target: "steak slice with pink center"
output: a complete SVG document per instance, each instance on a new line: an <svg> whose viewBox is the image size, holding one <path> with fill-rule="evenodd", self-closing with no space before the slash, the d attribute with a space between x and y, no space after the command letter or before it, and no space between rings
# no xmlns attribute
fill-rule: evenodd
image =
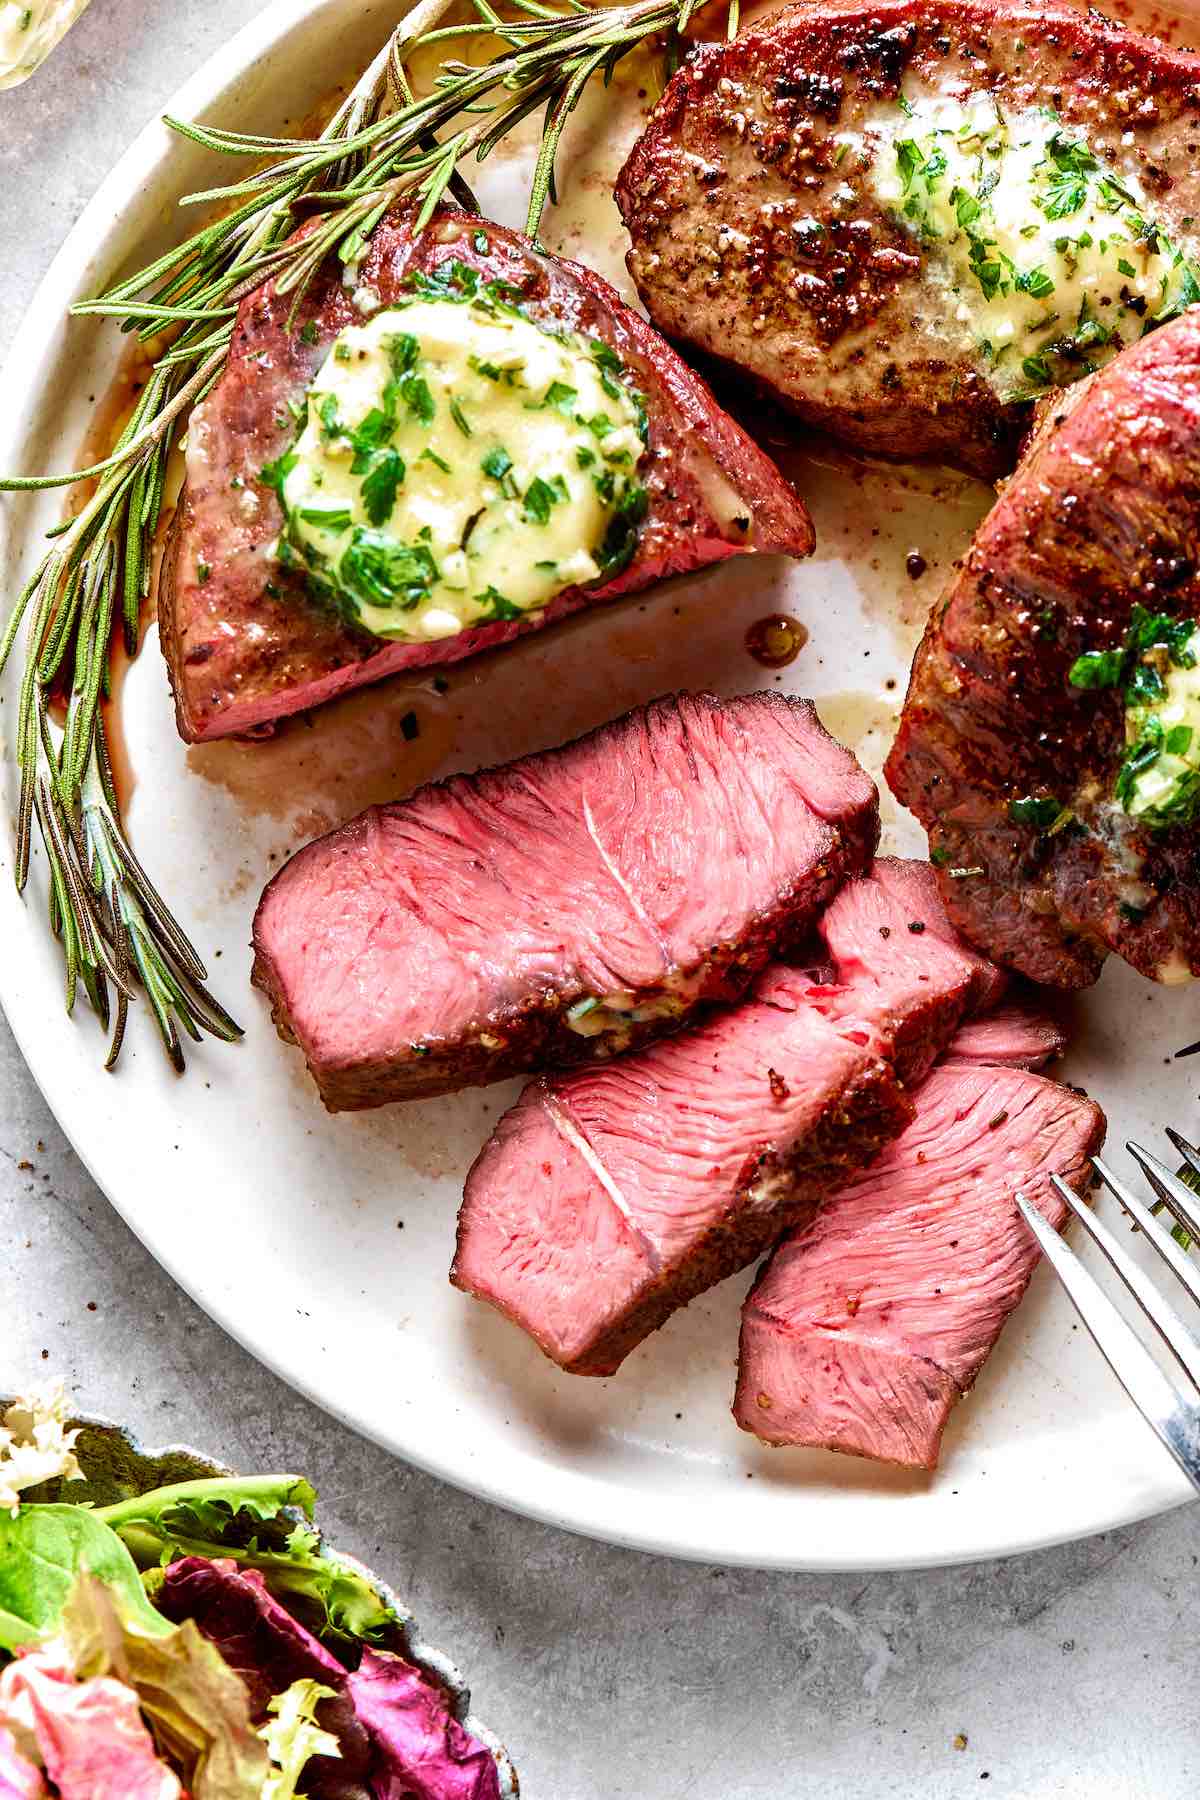
<svg viewBox="0 0 1200 1800"><path fill-rule="evenodd" d="M371 810L298 852L267 886L256 916L254 981L269 994L280 1033L299 1043L329 1109L358 1108L480 1084L549 1063L569 1064L608 1055L674 1028L702 1001L737 998L770 958L801 943L840 882L870 861L878 831L876 788L851 756L826 735L809 703L761 693L725 701L707 695L664 698L562 748L422 789L406 801Z"/></svg>
<svg viewBox="0 0 1200 1800"><path fill-rule="evenodd" d="M883 1034L902 1080L910 1085L927 1073L961 1017L993 1003L1008 983L1004 972L965 945L954 930L941 901L934 872L926 862L884 857L875 859L868 876L847 884L827 909L820 923L820 934L832 958L843 994L831 994L828 1011L849 1018L864 993L870 995L875 1031ZM885 984L891 991L888 996L873 989L872 982Z"/></svg>
<svg viewBox="0 0 1200 1800"><path fill-rule="evenodd" d="M955 1404L969 1390L1031 1279L1040 1252L1013 1203L1019 1189L1061 1230L1067 1211L1048 1182L1053 1172L1077 1184L1104 1138L1105 1121L1098 1107L1072 1090L1020 1069L975 1064L950 1057L916 1091L916 1118L873 1167L830 1199L812 1221L783 1240L745 1301L734 1417L741 1426L769 1444L835 1449L921 1469L936 1468L944 1427Z"/></svg>
<svg viewBox="0 0 1200 1800"><path fill-rule="evenodd" d="M527 1330L550 1358L575 1374L607 1374L676 1308L753 1260L900 1131L911 1115L902 1081L945 1046L972 995L978 959L932 936L907 931L911 910L868 876L847 885L820 922L839 979L813 981L809 972L777 965L764 974L748 1002L648 1049L606 1065L532 1083L502 1120L468 1176L451 1280Z"/></svg>
<svg viewBox="0 0 1200 1800"><path fill-rule="evenodd" d="M826 1019L808 997L807 975L778 968L765 977L754 997L734 1012L640 1053L569 1076L533 1082L501 1122L468 1177L451 1280L523 1326L552 1360L574 1373L607 1375L679 1306L760 1255L783 1229L904 1127L910 1111L891 1063Z"/></svg>

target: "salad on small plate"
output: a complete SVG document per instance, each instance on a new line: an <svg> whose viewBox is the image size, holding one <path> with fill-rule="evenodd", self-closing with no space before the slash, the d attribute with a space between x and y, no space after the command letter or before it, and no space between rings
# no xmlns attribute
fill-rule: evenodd
<svg viewBox="0 0 1200 1800"><path fill-rule="evenodd" d="M307 1480L292 1474L239 1477L188 1450L145 1452L113 1424L69 1419L61 1386L0 1405L0 1800L373 1800L516 1800L517 1780L503 1748L469 1713L469 1694L450 1662L418 1641L413 1623L388 1588L356 1561L326 1546L313 1522L315 1495Z"/></svg>

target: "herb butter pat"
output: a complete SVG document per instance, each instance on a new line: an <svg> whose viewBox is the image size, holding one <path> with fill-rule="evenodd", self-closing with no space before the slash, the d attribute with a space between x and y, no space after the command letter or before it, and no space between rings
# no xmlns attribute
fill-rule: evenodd
<svg viewBox="0 0 1200 1800"><path fill-rule="evenodd" d="M1124 642L1117 647L1088 652L1076 659L1069 672L1070 685L1083 689L1120 688L1124 702L1126 750L1115 782L1114 799L1129 817L1152 829L1193 824L1200 809L1200 631L1195 621L1152 612L1136 603Z"/></svg>
<svg viewBox="0 0 1200 1800"><path fill-rule="evenodd" d="M308 391L305 422L291 451L263 474L280 494L286 521L275 552L281 561L302 567L313 585L358 624L378 636L413 641L447 638L473 626L539 610L566 588L610 576L630 559L647 501L636 472L645 451L645 411L617 355L601 341L544 328L464 269L464 289L419 290L410 303L389 308L339 333Z"/></svg>
<svg viewBox="0 0 1200 1800"><path fill-rule="evenodd" d="M1161 697L1142 706L1129 705L1126 717L1127 753L1120 796L1128 814L1151 825L1187 824L1194 820L1200 798L1200 667L1193 656L1191 666L1171 665L1163 671Z"/></svg>
<svg viewBox="0 0 1200 1800"><path fill-rule="evenodd" d="M31 0L31 4L22 4L20 0L0 0L0 90L18 85L34 73L86 7L88 0Z"/></svg>
<svg viewBox="0 0 1200 1800"><path fill-rule="evenodd" d="M926 94L882 109L870 128L868 180L876 198L925 244L930 278L944 290L948 326L968 338L1004 400L1018 399L1087 374L1149 330L1200 298L1194 240L1175 241L1153 216L1136 175L1117 170L1047 108L1004 114L987 95L965 103Z"/></svg>

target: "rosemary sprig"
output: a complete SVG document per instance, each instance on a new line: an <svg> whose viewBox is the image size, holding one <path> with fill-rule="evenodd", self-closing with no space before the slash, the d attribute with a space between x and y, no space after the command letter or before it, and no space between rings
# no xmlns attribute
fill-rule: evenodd
<svg viewBox="0 0 1200 1800"><path fill-rule="evenodd" d="M207 990L204 966L135 856L124 831L112 777L101 702L110 690L110 656L116 630L133 656L150 583L168 457L188 410L208 392L224 365L239 301L268 279L293 296L292 317L329 254L353 266L385 213L403 196L417 202L415 229L421 230L447 195L474 206L459 170L470 157L482 161L526 116L543 111L541 143L531 182L526 230L535 241L546 204L555 199L555 160L563 131L593 77L609 81L620 58L659 33L677 43L701 0L631 0L611 6L565 0L563 10L531 0L508 0L505 17L487 0L473 0L473 22L439 28L450 0L421 0L317 139L257 137L171 119L166 123L204 148L256 162L244 180L187 196L183 203L221 209L182 244L73 312L116 317L145 344L168 335L114 451L89 468L60 475L0 479L0 491L52 488L90 480L95 490L72 521L50 533L51 546L12 610L0 647L1 672L26 625L17 736L21 781L15 866L18 890L27 883L35 819L48 866L50 923L63 948L68 1012L80 985L111 1035L106 1067L117 1061L135 983L141 984L171 1062L183 1069L181 1034L235 1039L241 1030ZM414 95L406 69L415 48L483 37L501 42L500 51L479 64L446 59L428 94ZM292 235L301 218L311 222L303 238ZM54 718L55 699L66 701L61 721Z"/></svg>

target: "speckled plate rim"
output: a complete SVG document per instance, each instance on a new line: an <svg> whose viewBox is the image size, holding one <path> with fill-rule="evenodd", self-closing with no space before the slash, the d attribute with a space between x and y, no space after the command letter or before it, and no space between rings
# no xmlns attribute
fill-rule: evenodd
<svg viewBox="0 0 1200 1800"><path fill-rule="evenodd" d="M83 1047L63 1042L72 1029L61 1016L55 964L32 935L31 912L13 893L7 833L0 850L0 917L13 927L9 940L29 953L0 961L0 1000L31 1071L77 1153L115 1208L170 1274L225 1330L275 1373L341 1420L427 1472L499 1505L545 1522L626 1547L705 1562L814 1571L942 1566L1032 1550L1144 1519L1187 1501L1191 1495L1166 1458L1158 1460L1148 1435L1145 1465L1114 1488L1080 1470L1079 1493L1069 1511L1046 1519L1038 1509L1023 1514L1019 1527L992 1508L980 1529L906 1543L901 1532L882 1541L801 1541L789 1531L764 1541L733 1506L719 1520L684 1517L669 1494L641 1495L642 1505L614 1504L614 1486L593 1472L557 1470L524 1449L490 1462L462 1446L454 1429L416 1444L357 1392L275 1349L265 1324L193 1269L156 1224L153 1208L134 1195L112 1124L113 1106L81 1098L84 1060L96 1056L95 1033L77 1032ZM33 421L70 302L89 291L138 243L163 229L167 172L185 150L155 117L108 175L54 259L16 336L0 379L0 467L42 467ZM344 0L278 0L219 51L160 109L187 119L228 112L244 82L260 78L265 61L294 32L322 29L333 39L345 20ZM356 10L356 30L377 19L379 41L405 6L370 0ZM140 1098L151 1101L169 1091L154 1077Z"/></svg>

